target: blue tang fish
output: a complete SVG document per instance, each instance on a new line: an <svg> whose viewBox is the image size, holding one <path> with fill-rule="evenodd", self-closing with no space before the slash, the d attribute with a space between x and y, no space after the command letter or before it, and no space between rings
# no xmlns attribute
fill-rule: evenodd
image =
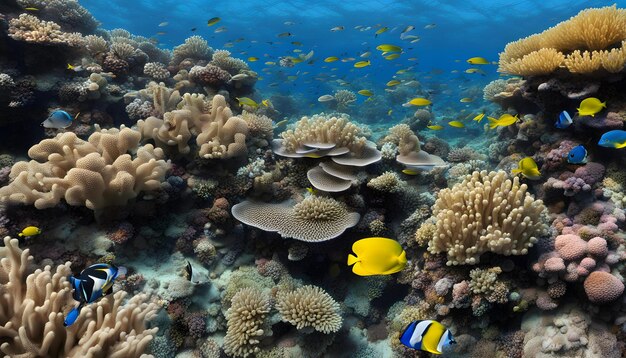
<svg viewBox="0 0 626 358"><path fill-rule="evenodd" d="M442 354L444 348L456 343L450 331L439 322L432 320L422 320L412 322L405 330L400 338L401 343L410 348L429 352L435 354Z"/></svg>
<svg viewBox="0 0 626 358"><path fill-rule="evenodd" d="M559 117L555 124L555 127L560 129L564 129L569 127L573 122L571 117L568 112L564 110L559 115Z"/></svg>
<svg viewBox="0 0 626 358"><path fill-rule="evenodd" d="M578 145L571 150L568 155L567 158L568 163L573 164L583 164L587 163L587 152L586 148L582 145Z"/></svg>
<svg viewBox="0 0 626 358"><path fill-rule="evenodd" d="M124 267L119 267L103 263L99 263L90 266L83 270L78 277L70 276L69 278L73 291L73 298L80 304L71 310L66 317L64 321L64 326L70 326L75 322L79 315L80 311L84 305L92 303L98 300L98 299L111 293L113 284L116 278L125 276L127 269Z"/></svg>
<svg viewBox="0 0 626 358"><path fill-rule="evenodd" d="M68 113L62 110L54 110L50 115L42 124L43 128L63 129L71 126L72 122L74 118Z"/></svg>
<svg viewBox="0 0 626 358"><path fill-rule="evenodd" d="M620 149L626 147L626 131L620 130L613 130L603 134L598 143L598 145L605 147L611 148L615 148Z"/></svg>

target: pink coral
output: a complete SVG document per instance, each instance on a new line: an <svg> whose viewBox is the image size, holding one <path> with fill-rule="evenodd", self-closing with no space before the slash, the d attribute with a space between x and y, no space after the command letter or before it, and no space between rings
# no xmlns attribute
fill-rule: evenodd
<svg viewBox="0 0 626 358"><path fill-rule="evenodd" d="M549 272L559 272L565 270L565 264L563 258L559 257L552 257L545 261L545 262L544 266L546 271Z"/></svg>
<svg viewBox="0 0 626 358"><path fill-rule="evenodd" d="M587 248L588 253L593 256L600 258L606 257L608 253L607 241L601 237L594 237L588 241Z"/></svg>
<svg viewBox="0 0 626 358"><path fill-rule="evenodd" d="M555 248L560 257L566 260L574 260L583 257L586 253L587 247L587 243L577 235L560 235L556 237L555 242Z"/></svg>
<svg viewBox="0 0 626 358"><path fill-rule="evenodd" d="M594 271L584 280L584 289L590 301L596 303L606 303L614 301L621 296L624 290L624 283L622 282L616 277L609 273L601 271Z"/></svg>
<svg viewBox="0 0 626 358"><path fill-rule="evenodd" d="M585 181L586 184L592 185L599 181L603 178L605 171L605 167L601 163L590 162L585 165L580 167L575 171L574 175L579 178Z"/></svg>

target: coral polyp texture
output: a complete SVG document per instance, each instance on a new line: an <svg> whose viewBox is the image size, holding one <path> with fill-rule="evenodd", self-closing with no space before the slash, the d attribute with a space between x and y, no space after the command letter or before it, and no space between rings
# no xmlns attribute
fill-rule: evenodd
<svg viewBox="0 0 626 358"><path fill-rule="evenodd" d="M265 323L266 316L270 311L271 306L269 298L261 292L252 288L244 288L237 292L233 297L231 301L231 305L226 314L228 328L224 341L224 349L227 354L234 357L248 357L260 351L258 344L263 337L264 333L263 327Z"/></svg>
<svg viewBox="0 0 626 358"><path fill-rule="evenodd" d="M145 328L146 323L156 315L157 305L146 301L147 297L143 295L134 296L124 304L126 293L121 291L94 304L83 309L76 322L70 327L64 327L64 318L67 308L74 305L69 282L67 278L71 273L70 264L60 265L54 270L49 265L41 269L32 270L32 258L28 249L23 250L18 247L18 240L4 237L4 247L0 248L0 287L3 293L0 299L3 309L0 313L0 324L3 328L0 332L0 350L7 356L38 357L140 357L159 328Z"/></svg>
<svg viewBox="0 0 626 358"><path fill-rule="evenodd" d="M437 218L435 235L429 243L428 250L432 253L447 253L447 265L477 264L482 254L489 252L505 255L525 255L539 237L546 233L547 227L545 220L546 209L541 200L536 200L528 193L526 184L520 184L518 176L511 179L503 172L489 172L483 171L470 174L460 183L451 188L441 190L433 207L433 215Z"/></svg>
<svg viewBox="0 0 626 358"><path fill-rule="evenodd" d="M165 171L170 167L161 150L150 145L139 147L140 133L127 128L109 130L103 129L92 134L87 141L81 140L72 132L63 133L52 139L46 139L30 148L29 155L33 160L28 162L22 161L14 164L9 175L12 183L0 189L0 201L12 204L33 204L39 209L54 207L62 198L70 205L85 206L93 210L100 210L107 207L124 205L143 191L156 190L164 178ZM136 150L134 158L127 151Z"/></svg>
<svg viewBox="0 0 626 358"><path fill-rule="evenodd" d="M614 5L609 7L583 10L575 16L552 27L544 32L527 37L508 44L500 55L500 64L499 71L524 76L544 75L549 74L562 67L566 68L569 72L587 74L601 69L612 73L622 71L626 61L626 48L624 44L626 37L626 10L618 8ZM619 47L612 48L617 43Z"/></svg>
<svg viewBox="0 0 626 358"><path fill-rule="evenodd" d="M309 285L302 287L290 292L279 295L276 306L284 321L288 322L300 329L310 327L319 332L328 333L336 332L341 328L342 320L339 304L327 293L319 287Z"/></svg>

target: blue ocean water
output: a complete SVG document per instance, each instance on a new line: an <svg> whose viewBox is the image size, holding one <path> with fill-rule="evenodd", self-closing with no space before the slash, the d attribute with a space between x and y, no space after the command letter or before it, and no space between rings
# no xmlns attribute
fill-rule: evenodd
<svg viewBox="0 0 626 358"><path fill-rule="evenodd" d="M457 101L464 97L473 97L488 83L497 78L496 65L481 67L485 75L463 73L470 67L464 60L478 55L497 62L499 53L508 42L539 32L574 15L584 8L605 6L614 2L598 1L373 1L338 2L330 0L318 1L232 1L216 3L201 1L108 1L86 0L81 2L102 24L105 29L124 28L134 34L157 39L160 47L171 49L192 35L201 35L214 49L227 49L239 58L258 57L258 61L249 63L251 69L263 75L256 85L259 100L276 94L292 96L307 114L325 110L316 100L319 96L341 89L356 91L368 89L381 94L387 82L395 78L418 80L436 99L435 109L456 111L467 106ZM280 57L304 54L314 50L314 62L288 68L265 65L266 61L278 63ZM403 47L403 55L394 60L385 60L375 46L388 43ZM390 122L386 112L393 107L391 102L384 109L361 121L371 123ZM353 68L354 62L365 59L358 56L368 51L372 52L370 67ZM419 37L419 41L401 40L399 35L409 24L416 29L406 33ZM409 111L400 108L391 116L394 123ZM207 26L207 19L220 16L221 21L212 27ZM335 55L341 60L324 64L323 59ZM406 68L410 74L401 77L395 72ZM376 36L374 32L384 27L389 30ZM358 95L357 105L368 98ZM344 30L330 31L341 25ZM277 36L289 32L287 38ZM342 62L345 57L354 61ZM347 81L342 86L337 80Z"/></svg>

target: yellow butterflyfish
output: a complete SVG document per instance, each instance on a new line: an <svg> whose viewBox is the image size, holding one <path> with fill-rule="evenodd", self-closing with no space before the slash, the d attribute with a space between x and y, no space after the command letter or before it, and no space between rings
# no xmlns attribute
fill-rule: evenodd
<svg viewBox="0 0 626 358"><path fill-rule="evenodd" d="M362 95L364 96L368 96L368 97L373 95L373 92L369 91L371 90L364 89L363 90L359 90L357 93Z"/></svg>
<svg viewBox="0 0 626 358"><path fill-rule="evenodd" d="M390 86L395 86L401 83L399 80L391 80L387 82L386 85L387 86L392 87Z"/></svg>
<svg viewBox="0 0 626 358"><path fill-rule="evenodd" d="M442 130L444 127L440 125L428 125L427 128L433 130Z"/></svg>
<svg viewBox="0 0 626 358"><path fill-rule="evenodd" d="M504 127L509 126L517 122L520 119L516 116L518 115L514 116L506 113L502 115L497 119L492 117L488 117L489 125L489 129L493 129L497 127Z"/></svg>
<svg viewBox="0 0 626 358"><path fill-rule="evenodd" d="M397 241L391 239L379 237L372 237L359 240L352 245L352 250L356 255L349 254L347 261L348 266L352 266L352 271L356 274L361 276L384 275L392 274L400 271L404 269L407 262L406 253Z"/></svg>
<svg viewBox="0 0 626 358"><path fill-rule="evenodd" d="M379 29L375 32L375 37L379 36L378 35L388 31L390 29L387 27L383 27Z"/></svg>
<svg viewBox="0 0 626 358"><path fill-rule="evenodd" d="M469 58L466 62L473 65L484 65L491 64L491 62L482 57L471 57L473 58Z"/></svg>
<svg viewBox="0 0 626 358"><path fill-rule="evenodd" d="M255 57L249 57L248 60L250 62L254 62L259 60L259 58Z"/></svg>
<svg viewBox="0 0 626 358"><path fill-rule="evenodd" d="M360 61L355 63L354 66L356 68L362 68L371 65L371 63L368 59L367 61Z"/></svg>
<svg viewBox="0 0 626 358"><path fill-rule="evenodd" d="M579 117L580 116L591 116L593 117L604 108L606 108L606 102L602 102L598 99L594 97L584 99L580 104L578 109L577 107Z"/></svg>
<svg viewBox="0 0 626 358"><path fill-rule="evenodd" d="M416 175L421 174L417 171L412 169L403 169L402 172L404 174L413 176Z"/></svg>
<svg viewBox="0 0 626 358"><path fill-rule="evenodd" d="M538 168L537 164L532 157L526 157L519 161L518 167L513 169L512 172L513 175L521 174L525 177L532 180L536 180L540 178L541 174Z"/></svg>
<svg viewBox="0 0 626 358"><path fill-rule="evenodd" d="M18 236L23 237L29 237L34 236L40 234L42 232L40 228L33 226L29 226L25 228L18 234Z"/></svg>
<svg viewBox="0 0 626 358"><path fill-rule="evenodd" d="M214 17L210 19L209 19L207 23L207 24L209 27L214 25L218 23L221 19L220 17Z"/></svg>
<svg viewBox="0 0 626 358"><path fill-rule="evenodd" d="M479 114L473 118L473 121L476 121L480 123L480 121L484 118L485 114L486 113L481 113Z"/></svg>
<svg viewBox="0 0 626 358"><path fill-rule="evenodd" d="M388 55L384 57L387 60L392 60L396 59L400 57L400 54L396 53L394 53L389 55Z"/></svg>
<svg viewBox="0 0 626 358"><path fill-rule="evenodd" d="M464 128L465 126L462 122L458 121L452 121L448 122L449 125L456 128Z"/></svg>
<svg viewBox="0 0 626 358"><path fill-rule="evenodd" d="M324 62L330 63L339 60L339 58L335 56L330 56L332 57L328 57L324 59Z"/></svg>

